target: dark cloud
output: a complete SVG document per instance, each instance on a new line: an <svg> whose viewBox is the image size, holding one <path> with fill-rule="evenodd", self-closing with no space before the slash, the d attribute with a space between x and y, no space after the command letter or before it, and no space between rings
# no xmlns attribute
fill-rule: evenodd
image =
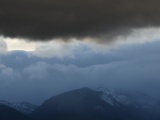
<svg viewBox="0 0 160 120"><path fill-rule="evenodd" d="M156 26L160 25L160 6L159 8L160 0L0 0L0 34L7 37L19 37L32 39L37 40L45 40L53 38L59 38L81 37L79 38L88 37L97 37L104 33L107 33L107 37L112 38L118 35L128 34L130 28L136 28L152 26Z"/></svg>

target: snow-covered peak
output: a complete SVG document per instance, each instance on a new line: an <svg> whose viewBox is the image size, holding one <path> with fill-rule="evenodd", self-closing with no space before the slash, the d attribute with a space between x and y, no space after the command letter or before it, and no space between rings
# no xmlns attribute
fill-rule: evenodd
<svg viewBox="0 0 160 120"><path fill-rule="evenodd" d="M101 97L104 101L112 105L114 105L114 103L111 96L113 96L112 92L106 88L100 87L96 89L96 91L100 91L104 93L103 94Z"/></svg>
<svg viewBox="0 0 160 120"><path fill-rule="evenodd" d="M19 102L14 102L13 101L12 106L19 111L24 112L22 113L28 114L35 110L36 107L37 109L37 106L30 103L25 102L17 103Z"/></svg>
<svg viewBox="0 0 160 120"><path fill-rule="evenodd" d="M102 91L103 92L102 99L106 102L112 105L122 104L123 105L129 105L130 103L129 99L125 96L120 94L118 94L114 91L109 90L109 89L101 87L100 87L95 90L97 91Z"/></svg>
<svg viewBox="0 0 160 120"><path fill-rule="evenodd" d="M18 111L19 111L25 114L28 114L35 110L37 107L37 106L27 102L19 102L21 103L17 102L13 102L11 103L7 101L3 100L2 101L1 99L0 104L16 109Z"/></svg>
<svg viewBox="0 0 160 120"><path fill-rule="evenodd" d="M11 107L13 105L9 102L4 100L0 100L0 104L3 105Z"/></svg>

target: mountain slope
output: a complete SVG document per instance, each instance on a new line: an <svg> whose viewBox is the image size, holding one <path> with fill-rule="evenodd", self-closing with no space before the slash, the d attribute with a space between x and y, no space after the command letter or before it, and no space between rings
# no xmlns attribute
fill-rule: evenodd
<svg viewBox="0 0 160 120"><path fill-rule="evenodd" d="M36 109L31 115L35 120L54 120L52 119L59 120L90 120L88 119L95 120L152 120L160 120L159 109L155 108L156 107L151 107L147 109L144 109L143 106L139 105L138 104L131 101L128 97L121 94L116 93L116 94L112 93L109 91L100 90L92 90L88 88L81 88L83 89L79 89L71 91L52 97L44 102L41 106ZM156 113L152 112L153 108Z"/></svg>
<svg viewBox="0 0 160 120"><path fill-rule="evenodd" d="M14 109L6 106L4 105L0 105L0 120L29 120L28 117Z"/></svg>
<svg viewBox="0 0 160 120"><path fill-rule="evenodd" d="M11 102L13 103L3 100L1 100L0 103L2 105L4 105L15 109L16 110L25 114L28 115L36 109L38 107L36 105L26 102L19 102L21 103L17 102Z"/></svg>
<svg viewBox="0 0 160 120"><path fill-rule="evenodd" d="M51 98L48 100L44 102L44 104L34 111L31 116L39 120L45 119L46 120L56 119L57 120L86 120L90 119L95 120L104 119L104 120L109 118L110 117L115 117L111 114L112 112L116 113L116 111L108 104L103 101L100 97L102 93L94 91L88 88L84 88L80 89L64 93ZM107 108L109 109L104 109ZM108 114L107 116L105 115Z"/></svg>
<svg viewBox="0 0 160 120"><path fill-rule="evenodd" d="M130 119L136 118L134 119L137 120L160 120L160 100L155 99L145 94L145 93L134 91L119 90L111 91L105 88L99 87L101 88L96 89L96 91L102 91L103 93L101 97L105 102L113 106L114 107L119 107L127 110L129 112L125 114L127 114L132 117Z"/></svg>

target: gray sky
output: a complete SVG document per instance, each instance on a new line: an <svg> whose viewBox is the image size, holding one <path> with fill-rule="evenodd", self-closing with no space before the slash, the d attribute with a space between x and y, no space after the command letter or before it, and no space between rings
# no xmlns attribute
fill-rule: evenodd
<svg viewBox="0 0 160 120"><path fill-rule="evenodd" d="M5 99L11 101L27 101L39 104L46 99L52 96L65 91L82 87L90 87L94 89L100 86L103 86L112 89L116 89L139 90L159 98L160 75L159 73L160 69L160 19L159 12L160 14L159 0L76 0L52 0L0 0L0 99Z"/></svg>
<svg viewBox="0 0 160 120"><path fill-rule="evenodd" d="M94 89L100 86L106 87L110 89L118 89L118 88L130 90L139 90L147 93L155 97L160 98L159 94L160 76L159 72L160 68L160 40L151 40L152 42L133 43L131 42L107 47L107 45L100 45L83 42L75 41L71 43L67 43L63 42L62 43L50 44L53 42L45 43L39 43L39 49L32 51L7 51L0 54L0 93L1 99L5 99L11 101L27 101L39 104L46 99L52 96L65 91L74 89L82 87L89 87Z"/></svg>

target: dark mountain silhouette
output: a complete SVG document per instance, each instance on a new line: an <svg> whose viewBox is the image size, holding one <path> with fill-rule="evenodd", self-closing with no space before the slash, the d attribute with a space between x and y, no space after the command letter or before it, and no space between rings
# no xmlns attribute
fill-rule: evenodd
<svg viewBox="0 0 160 120"><path fill-rule="evenodd" d="M4 105L0 105L0 120L29 120L29 118L23 114L12 108Z"/></svg>
<svg viewBox="0 0 160 120"><path fill-rule="evenodd" d="M113 91L103 88L99 88L95 90L94 90L87 88L83 88L75 90L74 90L60 94L56 96L52 97L47 100L30 114L28 114L28 116L24 114L20 111L18 111L17 106L21 108L30 108L30 103L29 105L25 103L21 104L11 104L10 102L5 101L1 101L0 104L0 120L160 120L160 101L156 99L154 99L147 95L143 93L139 92L132 92L119 90ZM12 107L15 105L17 107L16 108ZM32 104L31 107L32 109Z"/></svg>
<svg viewBox="0 0 160 120"><path fill-rule="evenodd" d="M153 99L147 97L143 97L145 102L141 101L142 99L138 98L138 100L134 100L136 95L132 94L133 95L124 96L121 91L121 93L111 93L110 91L102 90L103 89L98 90L94 90L87 88L81 88L83 89L79 89L71 91L52 97L44 102L41 106L36 109L31 115L34 120L160 120L160 106L157 106L156 101L152 102ZM131 98L134 98L132 102ZM142 97L146 95L141 96Z"/></svg>

